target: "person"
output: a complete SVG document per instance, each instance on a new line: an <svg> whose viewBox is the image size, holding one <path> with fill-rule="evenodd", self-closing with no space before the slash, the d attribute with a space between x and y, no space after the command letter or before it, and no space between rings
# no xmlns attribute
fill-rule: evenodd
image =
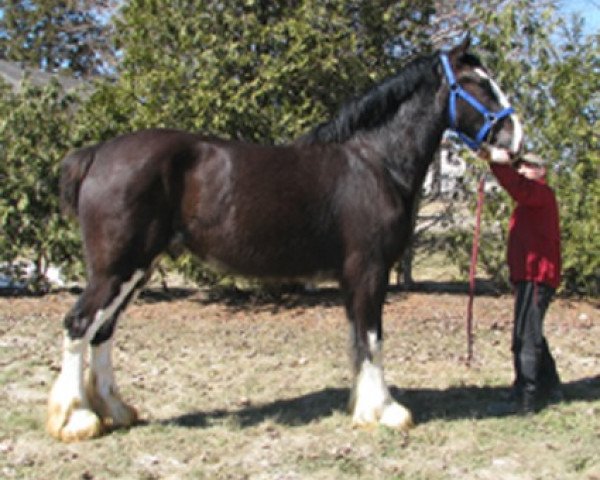
<svg viewBox="0 0 600 480"><path fill-rule="evenodd" d="M555 194L546 182L546 161L540 156L531 152L523 155L514 165L490 161L491 171L516 204L509 221L509 229L507 255L510 277L515 293L512 348L515 376L509 407L522 413L531 413L537 411L545 404L562 399L561 384L555 362L543 332L544 317L561 279L561 261L559 217Z"/></svg>

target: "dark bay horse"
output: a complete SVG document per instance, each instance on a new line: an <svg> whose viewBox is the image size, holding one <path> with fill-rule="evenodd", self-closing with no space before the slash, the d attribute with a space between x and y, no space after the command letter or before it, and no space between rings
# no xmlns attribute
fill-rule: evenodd
<svg viewBox="0 0 600 480"><path fill-rule="evenodd" d="M98 436L104 430L133 424L137 418L136 410L122 401L114 379L111 356L112 335L119 315L149 277L152 267L162 253L186 248L207 262L238 274L267 278L305 278L325 274L339 281L350 326L354 382L349 407L355 424L381 424L406 430L412 423L410 411L394 401L384 381L382 359L382 309L390 269L399 258L411 234L413 203L446 128L454 128L474 149L481 146L515 156L522 142L521 125L504 95L477 58L469 52L469 38L450 51L417 58L391 78L344 107L331 121L320 125L294 143L283 146L264 146L171 130L149 130L128 134L69 154L62 163L61 196L64 206L77 216L81 227L88 277L87 287L63 321L65 330L62 369L49 395L47 428L51 435L66 442ZM92 345L86 376L87 345Z"/></svg>

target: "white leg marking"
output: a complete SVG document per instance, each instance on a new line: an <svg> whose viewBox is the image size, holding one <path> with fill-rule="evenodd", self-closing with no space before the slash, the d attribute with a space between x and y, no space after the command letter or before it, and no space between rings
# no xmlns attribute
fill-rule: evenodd
<svg viewBox="0 0 600 480"><path fill-rule="evenodd" d="M82 440L98 436L102 431L102 424L95 412L100 405L96 400L97 395L91 395L95 402L91 404L89 395L96 389L91 389L89 380L86 388L84 381L84 362L88 344L95 335L104 322L112 316L144 275L144 271L138 270L133 274L131 279L123 285L118 295L105 310L101 309L96 312L93 322L87 330L85 336L79 339L71 339L66 331L64 334L63 359L60 373L51 390L48 403L47 431L53 436L65 442ZM99 352L93 352L92 357L93 362L104 366L99 368L104 373L102 381L105 385L113 385L112 391L116 392L110 359L110 344ZM134 410L121 402L122 406L117 412L128 411L131 422L118 424L131 424L137 417ZM105 411L100 409L99 413L104 417L111 418L107 423L114 424L116 420L111 416L104 416ZM96 375L91 371L89 376L93 379ZM127 415L121 414L119 418L124 419ZM94 380L91 384L95 385L98 381Z"/></svg>
<svg viewBox="0 0 600 480"><path fill-rule="evenodd" d="M404 407L393 400L384 379L382 363L382 354L381 343L377 339L376 332L368 332L368 344L372 360L367 359L363 360L356 378L351 400L351 408L353 408L353 423L357 425L373 425L378 423L390 427L402 429L409 429L412 425L412 418L410 412Z"/></svg>
<svg viewBox="0 0 600 480"><path fill-rule="evenodd" d="M85 337L89 342L95 335L104 322L112 317L127 297L135 288L138 283L145 275L144 271L140 270L136 270L129 281L128 281L121 286L119 293L105 309L99 309L92 324L87 331Z"/></svg>
<svg viewBox="0 0 600 480"><path fill-rule="evenodd" d="M121 398L114 377L111 354L112 348L112 338L98 346L92 346L89 372L86 388L90 403L93 409L102 419L104 426L108 428L113 428L119 426L129 426L135 423L137 419L137 413L135 409L124 402Z"/></svg>
<svg viewBox="0 0 600 480"><path fill-rule="evenodd" d="M66 332L64 336L63 357L61 372L54 384L50 393L48 404L47 430L53 436L65 442L75 441L94 437L100 434L102 429L99 418L91 411L85 391L84 384L84 360L87 349L87 340L83 339L71 340Z"/></svg>
<svg viewBox="0 0 600 480"><path fill-rule="evenodd" d="M108 397L113 389L115 388L111 354L112 338L98 346L92 346L92 352L90 362L90 370L95 374L96 378L95 384L97 389L97 393L102 397Z"/></svg>

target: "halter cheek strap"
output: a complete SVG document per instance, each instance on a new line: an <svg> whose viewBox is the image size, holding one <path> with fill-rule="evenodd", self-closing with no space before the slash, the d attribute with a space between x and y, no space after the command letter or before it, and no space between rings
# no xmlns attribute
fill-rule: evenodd
<svg viewBox="0 0 600 480"><path fill-rule="evenodd" d="M451 68L449 59L445 53L440 56L450 90L449 101L449 118L450 126L467 145L473 150L478 150L487 137L491 129L497 122L514 113L514 108L510 106L496 112L492 112L486 108L483 104L465 90L462 87L457 81ZM458 130L456 119L456 105L458 96L460 97L479 112L483 116L485 121L475 137L476 138L472 138L465 133Z"/></svg>

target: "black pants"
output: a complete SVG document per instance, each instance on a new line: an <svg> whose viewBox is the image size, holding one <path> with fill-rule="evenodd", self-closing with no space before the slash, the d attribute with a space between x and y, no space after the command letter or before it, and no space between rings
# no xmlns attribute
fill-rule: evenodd
<svg viewBox="0 0 600 480"><path fill-rule="evenodd" d="M561 383L556 368L555 362L551 354L546 340L543 334L543 324L545 313L554 294L555 290L547 285L528 281L516 283L516 288L512 348L516 378L514 383L518 394L524 394L531 398L543 395Z"/></svg>

